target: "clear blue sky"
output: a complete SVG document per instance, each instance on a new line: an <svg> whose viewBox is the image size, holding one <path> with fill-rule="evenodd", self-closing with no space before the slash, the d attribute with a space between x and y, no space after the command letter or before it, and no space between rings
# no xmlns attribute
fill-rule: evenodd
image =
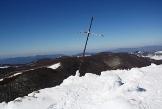
<svg viewBox="0 0 162 109"><path fill-rule="evenodd" d="M85 40L86 37L82 36L79 32L87 29L91 15L95 16L94 24L91 30L95 33L102 33L106 37L91 37L88 44L88 50L101 49L108 49L126 47L133 47L149 45L157 45L162 44L162 0L0 0L0 57L15 56L55 53L70 53L82 51Z"/></svg>

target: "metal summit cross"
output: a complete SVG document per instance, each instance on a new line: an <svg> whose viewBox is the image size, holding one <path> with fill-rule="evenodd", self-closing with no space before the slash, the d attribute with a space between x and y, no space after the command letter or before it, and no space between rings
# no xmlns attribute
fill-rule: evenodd
<svg viewBox="0 0 162 109"><path fill-rule="evenodd" d="M99 36L105 36L103 34L99 34L91 33L92 24L94 19L93 15L92 18L91 18L89 27L88 31L82 32L87 35L86 41L83 52L82 57L82 61L79 68L79 72L80 72L80 68L82 64L84 61L85 54L87 46L87 45L90 35Z"/></svg>
<svg viewBox="0 0 162 109"><path fill-rule="evenodd" d="M94 17L92 16L89 27L88 31L83 32L83 33L88 35L87 36L86 42L84 48L83 53L82 57L83 55L83 59L85 57L85 53L86 51L87 45L90 35L97 36L103 36L101 37L105 36L103 34L99 34L91 33L92 24L94 19Z"/></svg>

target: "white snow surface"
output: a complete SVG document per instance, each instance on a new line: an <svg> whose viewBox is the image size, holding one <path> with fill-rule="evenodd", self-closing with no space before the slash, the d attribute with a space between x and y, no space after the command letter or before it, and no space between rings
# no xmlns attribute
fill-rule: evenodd
<svg viewBox="0 0 162 109"><path fill-rule="evenodd" d="M149 58L157 60L162 60L162 55L158 56L159 55L156 55Z"/></svg>
<svg viewBox="0 0 162 109"><path fill-rule="evenodd" d="M21 72L14 74L6 78L11 78L17 76L17 75L21 75L23 73ZM2 78L1 77L0 82L4 80L4 78Z"/></svg>
<svg viewBox="0 0 162 109"><path fill-rule="evenodd" d="M151 54L147 56L143 56L143 57L147 57L151 59L158 60L162 60L162 51L158 51L153 54Z"/></svg>
<svg viewBox="0 0 162 109"><path fill-rule="evenodd" d="M149 57L151 59L158 60L162 60L162 55L150 55L146 56L143 57Z"/></svg>
<svg viewBox="0 0 162 109"><path fill-rule="evenodd" d="M84 77L79 77L77 72L76 76L71 76L63 81L62 85L56 87L43 89L38 92L34 92L25 97L21 98L17 98L17 99L8 103L0 103L0 109L162 109L162 84L161 86L162 80L162 65L157 65L153 64L149 66L141 68L133 68L130 70L119 70L103 71L99 76L94 74L88 73Z"/></svg>
<svg viewBox="0 0 162 109"><path fill-rule="evenodd" d="M9 66L1 66L0 69L4 69L9 68Z"/></svg>
<svg viewBox="0 0 162 109"><path fill-rule="evenodd" d="M55 69L59 68L61 65L61 63L57 63L55 64L50 66L47 68Z"/></svg>
<svg viewBox="0 0 162 109"><path fill-rule="evenodd" d="M162 54L162 51L158 51L156 52L154 53L156 54Z"/></svg>

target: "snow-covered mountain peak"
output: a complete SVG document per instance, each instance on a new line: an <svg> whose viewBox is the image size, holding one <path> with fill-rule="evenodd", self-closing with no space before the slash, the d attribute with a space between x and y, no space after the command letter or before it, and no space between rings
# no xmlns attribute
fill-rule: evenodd
<svg viewBox="0 0 162 109"><path fill-rule="evenodd" d="M162 65L157 65L153 64L149 66L141 68L134 68L130 70L119 70L103 71L100 76L94 74L88 73L84 76L80 77L78 75L74 76L71 76L63 81L63 83L59 86L43 89L39 91L34 92L25 97L17 99L8 103L0 103L0 109L57 109L112 109L162 109L162 87L160 84L162 81Z"/></svg>

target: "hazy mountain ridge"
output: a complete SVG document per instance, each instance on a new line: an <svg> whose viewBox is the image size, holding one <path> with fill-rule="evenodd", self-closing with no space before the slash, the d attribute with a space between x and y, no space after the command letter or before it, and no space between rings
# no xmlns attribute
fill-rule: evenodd
<svg viewBox="0 0 162 109"><path fill-rule="evenodd" d="M61 56L66 56L62 54L56 54L54 55L38 55L34 56L22 57L8 58L4 59L0 59L0 64L26 64L36 61L43 59L54 59Z"/></svg>
<svg viewBox="0 0 162 109"><path fill-rule="evenodd" d="M142 47L128 48L120 48L112 50L110 51L113 52L132 52L141 51L146 52L153 53L157 51L162 51L162 45L156 45L154 46L146 46Z"/></svg>
<svg viewBox="0 0 162 109"><path fill-rule="evenodd" d="M54 59L61 56L67 56L64 54L55 54L51 55L38 55L34 56L22 57L8 58L4 59L0 59L0 64L27 64L32 62L41 60L42 59ZM130 53L138 51L140 51L144 52L148 54L149 53L155 53L157 51L162 51L162 45L159 45L155 46L148 46L133 48L120 48L112 50L111 50L105 52L126 52ZM86 55L92 55L96 54L95 52L91 53L92 52L87 52ZM70 55L73 56L82 56L82 53L78 53L74 55Z"/></svg>

